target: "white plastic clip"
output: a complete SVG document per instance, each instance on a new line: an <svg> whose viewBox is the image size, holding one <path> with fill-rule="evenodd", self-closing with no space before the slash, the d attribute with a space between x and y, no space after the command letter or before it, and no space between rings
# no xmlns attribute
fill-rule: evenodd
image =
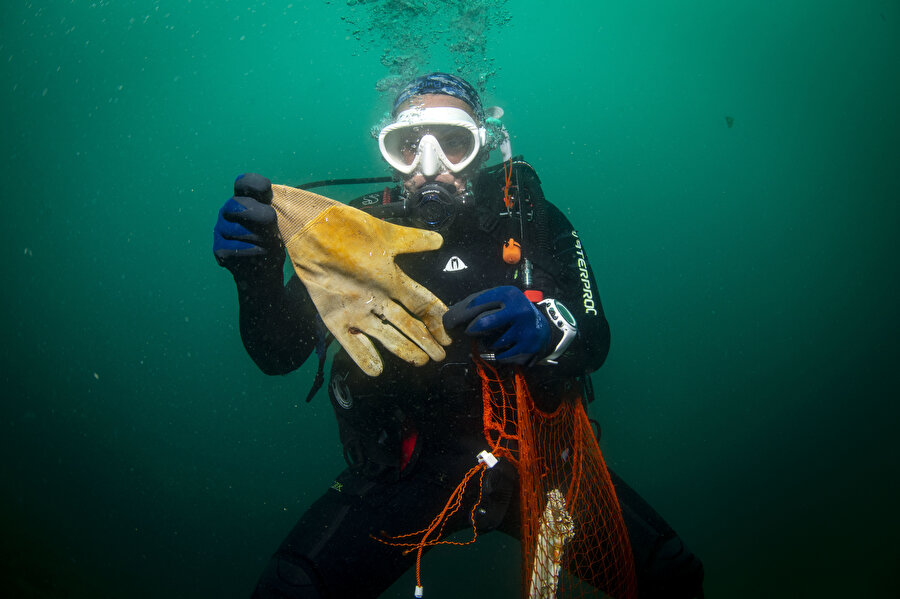
<svg viewBox="0 0 900 599"><path fill-rule="evenodd" d="M493 454L485 450L478 454L478 459L479 463L485 463L488 469L493 468L497 464L498 460Z"/></svg>
<svg viewBox="0 0 900 599"><path fill-rule="evenodd" d="M423 587L421 586L416 586L415 589L414 596L418 599L422 598L423 596Z"/></svg>

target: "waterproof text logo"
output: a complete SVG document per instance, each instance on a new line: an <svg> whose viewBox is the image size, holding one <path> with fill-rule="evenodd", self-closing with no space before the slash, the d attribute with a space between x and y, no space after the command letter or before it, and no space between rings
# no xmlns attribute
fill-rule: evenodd
<svg viewBox="0 0 900 599"><path fill-rule="evenodd" d="M575 246L578 257L577 262L583 287L583 305L586 314L598 314L595 306L590 279L587 268L587 265L581 243L576 231L572 231L572 234L575 239Z"/></svg>

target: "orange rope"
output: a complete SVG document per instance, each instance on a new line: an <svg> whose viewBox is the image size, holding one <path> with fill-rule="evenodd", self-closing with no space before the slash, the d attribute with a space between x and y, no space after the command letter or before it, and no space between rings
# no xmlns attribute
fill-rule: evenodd
<svg viewBox="0 0 900 599"><path fill-rule="evenodd" d="M512 158L508 162L509 169L507 171L507 163L504 163L504 178L505 182L504 189L504 202L508 211L511 207L512 202L509 194L509 190L511 185L513 169L512 168Z"/></svg>
<svg viewBox="0 0 900 599"><path fill-rule="evenodd" d="M472 467L465 475L453 492L442 510L432 521L428 527L419 531L394 536L387 539L383 539L370 535L374 539L387 545L398 547L406 547L404 555L414 550L417 552L416 561L416 576L417 586L421 587L421 559L425 548L437 545L453 545L462 546L474 543L477 539L477 531L474 520L476 511L482 499L484 473L488 467L482 462ZM469 517L473 530L473 536L471 540L463 542L441 540L445 526L451 517L459 510L468 484L474 475L479 472L479 492L477 501L473 505ZM422 535L418 542L396 542L399 540Z"/></svg>

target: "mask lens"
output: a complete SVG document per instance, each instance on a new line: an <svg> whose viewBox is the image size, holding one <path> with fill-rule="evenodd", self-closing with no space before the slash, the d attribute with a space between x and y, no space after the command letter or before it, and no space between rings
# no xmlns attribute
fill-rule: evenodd
<svg viewBox="0 0 900 599"><path fill-rule="evenodd" d="M457 164L467 158L474 148L475 140L473 133L468 128L457 126L448 125L444 126L433 126L431 133L438 141L445 155L453 164Z"/></svg>
<svg viewBox="0 0 900 599"><path fill-rule="evenodd" d="M421 137L426 134L422 127L408 127L399 131L398 151L399 155L398 157L402 159L404 163L408 165L413 164Z"/></svg>

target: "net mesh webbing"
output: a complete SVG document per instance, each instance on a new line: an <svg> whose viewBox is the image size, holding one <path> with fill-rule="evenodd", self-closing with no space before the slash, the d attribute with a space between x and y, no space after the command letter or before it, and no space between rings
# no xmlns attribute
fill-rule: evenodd
<svg viewBox="0 0 900 599"><path fill-rule="evenodd" d="M520 478L522 568L522 596L529 599L577 598L607 596L617 599L637 599L637 586L630 544L614 488L580 398L563 402L551 413L544 413L535 406L520 370L510 378L502 378L494 368L476 357L476 366L482 381L484 435L492 455L510 461L518 470ZM444 523L463 507L461 502L469 482L477 481L479 502L486 463L482 462L470 469L448 500L445 507L425 530L379 540L417 553L416 579L421 588L421 556L425 548L440 544L468 544L442 540ZM471 508L471 522L478 505L477 501Z"/></svg>
<svg viewBox="0 0 900 599"><path fill-rule="evenodd" d="M478 361L477 366L483 382L484 418L485 435L495 454L510 460L516 465L520 478L522 565L522 597L582 597L599 596L598 589L617 599L637 598L636 580L630 544L613 485L581 400L563 401L553 413L544 413L535 406L521 371L515 374L512 381L504 380L486 363Z"/></svg>

